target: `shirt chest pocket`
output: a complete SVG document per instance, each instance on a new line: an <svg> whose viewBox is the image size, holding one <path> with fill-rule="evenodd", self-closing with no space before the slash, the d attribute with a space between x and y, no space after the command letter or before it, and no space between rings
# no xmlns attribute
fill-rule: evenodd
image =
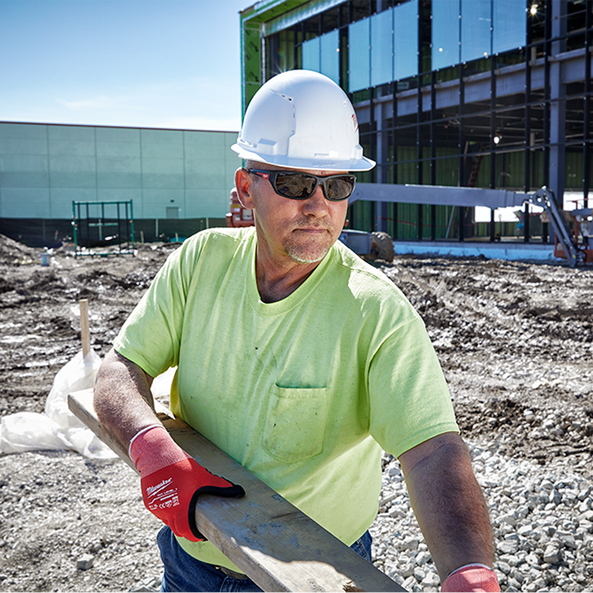
<svg viewBox="0 0 593 593"><path fill-rule="evenodd" d="M295 463L305 460L321 453L323 449L326 424L328 413L328 388L286 388L274 385L272 389L265 428L263 445L265 450L275 458L286 463Z"/></svg>

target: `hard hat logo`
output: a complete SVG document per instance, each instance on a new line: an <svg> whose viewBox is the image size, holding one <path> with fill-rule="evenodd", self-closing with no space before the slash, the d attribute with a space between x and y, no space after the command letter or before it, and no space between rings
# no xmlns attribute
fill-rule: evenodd
<svg viewBox="0 0 593 593"><path fill-rule="evenodd" d="M322 74L305 70L292 70L272 78L261 87L253 98L246 112L242 128L236 143L231 147L242 158L287 168L339 171L365 171L374 167L375 162L364 157L358 134L358 122L352 105L344 91L334 82Z"/></svg>

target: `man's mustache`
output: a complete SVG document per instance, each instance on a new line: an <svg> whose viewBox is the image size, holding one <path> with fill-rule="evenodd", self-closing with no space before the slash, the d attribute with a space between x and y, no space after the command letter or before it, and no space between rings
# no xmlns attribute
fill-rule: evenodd
<svg viewBox="0 0 593 593"><path fill-rule="evenodd" d="M333 225L329 222L305 220L298 221L293 224L293 230L301 228L307 228L324 229L329 231L333 231Z"/></svg>

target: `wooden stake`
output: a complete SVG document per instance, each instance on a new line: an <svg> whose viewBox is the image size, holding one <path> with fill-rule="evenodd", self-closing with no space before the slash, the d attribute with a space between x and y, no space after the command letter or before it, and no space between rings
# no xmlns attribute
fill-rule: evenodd
<svg viewBox="0 0 593 593"><path fill-rule="evenodd" d="M80 316L81 338L82 343L83 357L87 355L90 350L90 332L89 328L88 307L88 299L82 299L79 301L80 311Z"/></svg>

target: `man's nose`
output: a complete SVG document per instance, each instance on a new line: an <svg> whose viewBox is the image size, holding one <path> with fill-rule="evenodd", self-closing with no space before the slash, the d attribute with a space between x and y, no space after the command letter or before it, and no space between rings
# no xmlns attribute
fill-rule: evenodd
<svg viewBox="0 0 593 593"><path fill-rule="evenodd" d="M319 185L311 197L303 201L303 211L309 214L320 215L325 215L328 211L328 202L324 194L323 187Z"/></svg>

